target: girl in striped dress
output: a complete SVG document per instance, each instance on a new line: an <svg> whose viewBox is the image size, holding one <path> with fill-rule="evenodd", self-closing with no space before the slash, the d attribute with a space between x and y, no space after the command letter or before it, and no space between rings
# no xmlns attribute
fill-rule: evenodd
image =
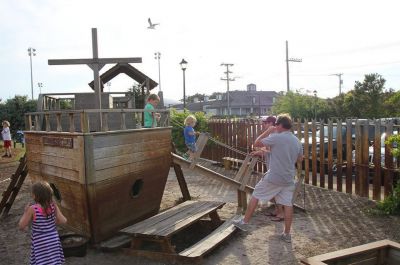
<svg viewBox="0 0 400 265"><path fill-rule="evenodd" d="M19 228L22 230L26 228L30 222L32 222L31 231L31 246L30 265L36 265L42 264L49 265L57 265L61 264L65 261L62 247L56 226L56 224L66 223L67 220L55 203L52 200L52 190L49 184L43 180L32 184L32 196L36 204L26 206L24 213L19 222Z"/></svg>

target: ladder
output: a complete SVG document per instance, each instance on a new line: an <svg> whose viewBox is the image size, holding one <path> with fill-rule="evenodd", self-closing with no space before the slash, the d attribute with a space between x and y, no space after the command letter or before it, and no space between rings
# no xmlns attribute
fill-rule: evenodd
<svg viewBox="0 0 400 265"><path fill-rule="evenodd" d="M19 165L14 174L12 174L10 183L7 189L3 192L2 197L2 199L0 203L0 213L2 217L5 217L8 213L21 187L28 173L27 162L26 154L24 154L24 155L19 161Z"/></svg>

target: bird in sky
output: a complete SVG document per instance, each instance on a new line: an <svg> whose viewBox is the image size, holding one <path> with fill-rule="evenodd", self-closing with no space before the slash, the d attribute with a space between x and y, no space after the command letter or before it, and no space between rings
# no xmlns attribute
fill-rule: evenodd
<svg viewBox="0 0 400 265"><path fill-rule="evenodd" d="M155 29L155 26L159 25L159 23L153 23L155 24L152 23L150 18L148 18L148 21L149 25L148 29Z"/></svg>

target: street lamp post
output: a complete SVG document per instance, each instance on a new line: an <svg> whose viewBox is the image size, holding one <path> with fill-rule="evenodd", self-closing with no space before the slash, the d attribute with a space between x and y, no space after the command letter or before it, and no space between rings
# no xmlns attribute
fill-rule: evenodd
<svg viewBox="0 0 400 265"><path fill-rule="evenodd" d="M160 62L161 54L160 52L156 52L155 54L154 52L154 57L155 55L154 59L158 60L158 75L159 81L158 79L159 83L159 91L161 91L161 84L160 69Z"/></svg>
<svg viewBox="0 0 400 265"><path fill-rule="evenodd" d="M31 98L33 101L33 78L32 61L32 56L36 56L36 49L35 49L31 47L29 47L27 51L28 51L28 54L30 58L30 66L31 82Z"/></svg>
<svg viewBox="0 0 400 265"><path fill-rule="evenodd" d="M180 61L181 68L183 72L183 108L185 112L186 106L186 101L185 84L185 71L187 67L188 62L183 59L182 59L181 63Z"/></svg>

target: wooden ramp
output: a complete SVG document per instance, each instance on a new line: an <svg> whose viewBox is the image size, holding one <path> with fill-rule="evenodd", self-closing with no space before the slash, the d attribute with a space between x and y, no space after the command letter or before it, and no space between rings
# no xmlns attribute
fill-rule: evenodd
<svg viewBox="0 0 400 265"><path fill-rule="evenodd" d="M130 255L140 256L161 261L178 262L199 262L209 252L217 246L237 229L232 223L234 217L224 222L222 222L218 215L217 210L223 207L224 202L208 201L187 201L183 203L124 229L119 231L123 234L131 237L131 242L130 248L125 248L124 252ZM205 222L209 222L209 224L214 230L208 235L193 245L183 250L178 252L172 242L172 237L184 229L189 227L200 221ZM143 247L148 242L153 243L156 247L149 250ZM209 220L204 220L205 217L209 217Z"/></svg>
<svg viewBox="0 0 400 265"><path fill-rule="evenodd" d="M2 199L0 203L0 213L2 217L6 216L8 213L21 187L28 173L27 162L26 153L19 161L19 165L14 174L12 174L10 183L7 189L3 192L2 197Z"/></svg>

